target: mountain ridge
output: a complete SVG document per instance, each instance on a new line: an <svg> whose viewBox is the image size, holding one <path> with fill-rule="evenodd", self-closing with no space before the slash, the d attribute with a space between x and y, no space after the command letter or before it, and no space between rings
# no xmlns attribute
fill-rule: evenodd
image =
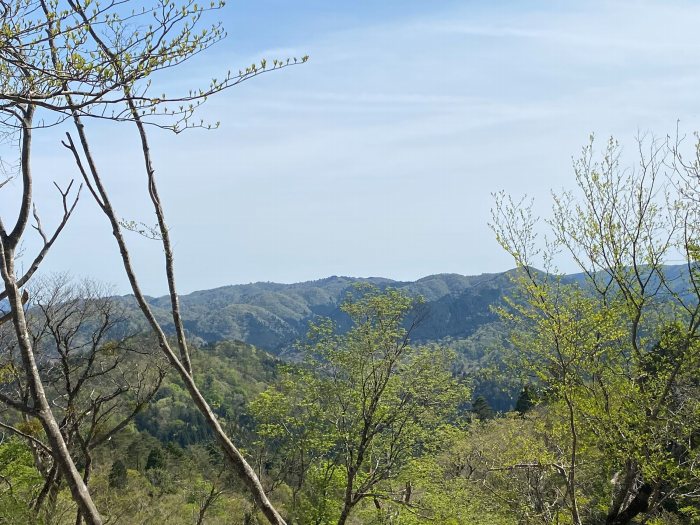
<svg viewBox="0 0 700 525"><path fill-rule="evenodd" d="M309 322L318 317L329 317L342 324L344 315L339 309L348 292L359 283L369 283L382 289L389 287L403 290L411 295L423 297L428 315L414 333L414 340L429 341L450 337L467 337L483 324L496 319L489 309L510 286L509 271L470 276L453 273L442 273L425 276L415 281L400 281L382 277L331 276L320 279L288 284L268 282L228 285L206 290L199 290L179 296L184 324L189 336L208 344L226 340L239 340L256 346L278 355L289 351L297 340L302 339L308 328ZM173 330L169 312L170 300L168 296L146 298L148 302L167 332ZM133 320L140 318L132 295L125 295L117 298L129 308Z"/></svg>
<svg viewBox="0 0 700 525"><path fill-rule="evenodd" d="M208 344L226 340L237 340L252 344L276 355L285 354L306 334L309 322L319 317L329 317L341 325L347 321L339 308L348 293L357 283L369 283L381 288L393 287L424 299L425 317L412 334L413 341L422 342L469 338L480 327L498 320L491 309L513 290L512 276L517 270L511 269L503 272L485 273L470 276L453 273L432 274L413 281L401 281L380 277L331 276L320 279L288 284L269 282L228 285L206 290L199 290L179 296L184 324L189 336ZM167 331L173 331L169 296L147 298L150 306ZM668 265L665 273L682 290L681 281L687 279L687 267L680 265ZM132 295L118 298L130 307L134 321L139 318ZM565 276L568 282L584 283L585 274L576 273Z"/></svg>

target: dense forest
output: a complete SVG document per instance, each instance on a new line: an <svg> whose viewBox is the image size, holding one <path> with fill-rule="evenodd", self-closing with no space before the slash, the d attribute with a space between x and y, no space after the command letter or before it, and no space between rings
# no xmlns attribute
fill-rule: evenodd
<svg viewBox="0 0 700 525"><path fill-rule="evenodd" d="M614 139L601 148L592 138L573 165L572 190L552 193L551 213L540 221L529 199L495 193L490 226L497 241L514 262L512 271L469 277L442 273L413 282L337 277L290 285L257 283L179 295L174 267L175 252L159 191L150 130L180 131L209 126L193 116L207 98L265 73L306 63L309 57L264 60L198 88L180 85L176 94L152 94L154 74L180 66L224 38L222 26L203 22L222 5L157 0L149 7L119 2L19 0L0 3L0 132L16 152L16 173L0 180L0 190L16 178L22 197L0 223L0 524L286 524L691 525L700 523L700 182L700 144L691 148L682 140L640 138L629 165ZM132 294L117 297L96 281L40 271L45 259L82 198L90 199L111 233ZM113 202L109 170L93 143L100 126L124 124L135 132L146 197L155 226L122 219ZM80 183L55 184L61 209L47 230L33 201L34 187L48 183L31 170L38 137L54 128L67 129L62 144ZM144 294L144 279L132 257L135 235L157 244L169 293L160 299ZM39 237L39 244L24 244L29 232Z"/></svg>

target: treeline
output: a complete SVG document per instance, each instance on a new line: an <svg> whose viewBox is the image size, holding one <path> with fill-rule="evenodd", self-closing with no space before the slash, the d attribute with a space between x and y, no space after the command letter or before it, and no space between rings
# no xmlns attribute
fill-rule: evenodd
<svg viewBox="0 0 700 525"><path fill-rule="evenodd" d="M446 503L458 496L463 475L445 462L474 428L485 428L496 420L496 414L481 395L470 404L469 377L456 372L456 353L440 345L411 346L410 334L417 323L415 300L398 291L358 287L344 304L351 328L341 330L329 320L318 321L298 349L305 359L290 365L241 342L223 342L193 350L192 359L203 391L229 434L238 438L270 497L289 523L421 522L447 518L460 521L484 514L474 503ZM166 374L151 339L138 334L117 341L102 339L108 328L129 318L92 283L74 283L61 276L38 282L28 314L49 398L53 400L72 453L103 516L121 523L257 523L262 519L227 463L176 376ZM74 523L77 511L64 480L53 466L41 427L19 413L6 408L0 468L6 486L0 489L0 514L7 523ZM5 326L3 353L5 371L15 369L16 344ZM17 378L3 383L5 393L17 395L25 387Z"/></svg>

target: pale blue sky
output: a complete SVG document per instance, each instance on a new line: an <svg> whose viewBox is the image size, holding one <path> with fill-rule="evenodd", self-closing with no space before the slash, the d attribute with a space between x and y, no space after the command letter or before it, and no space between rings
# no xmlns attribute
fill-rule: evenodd
<svg viewBox="0 0 700 525"><path fill-rule="evenodd" d="M551 188L572 187L571 161L594 131L601 141L613 133L631 152L637 132L674 133L677 119L688 134L699 128L700 102L700 3L679 1L617 2L437 1L248 1L230 2L221 14L230 36L207 55L165 82L188 87L261 58L311 55L310 63L259 78L211 99L202 115L223 122L219 131L153 135L155 163L176 249L176 268L182 292L259 280L289 282L320 278L334 274L412 279L441 271L472 274L505 270L511 266L487 226L492 192L502 189L515 194L530 193L544 210ZM84 198L72 223L46 262L45 270L67 270L116 284L118 291L128 292L109 228L90 199ZM154 223L146 202L133 133L123 125L109 132L102 126L93 129L98 135L98 156L106 168L121 216ZM66 180L74 169L53 135L37 139L36 171L41 180ZM146 292L160 295L166 288L157 244L133 236L134 252ZM36 198L49 223L56 204L54 195L39 189Z"/></svg>

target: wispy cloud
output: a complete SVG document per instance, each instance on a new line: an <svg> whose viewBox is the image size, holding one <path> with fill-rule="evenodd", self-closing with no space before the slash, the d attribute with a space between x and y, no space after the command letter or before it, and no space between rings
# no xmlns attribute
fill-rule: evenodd
<svg viewBox="0 0 700 525"><path fill-rule="evenodd" d="M665 135L680 117L687 131L700 126L700 55L696 28L700 26L700 6L694 2L493 2L421 3L421 15L388 14L383 18L355 16L347 25L317 23L297 29L282 43L250 45L238 56L224 46L186 73L187 83L207 79L220 68L233 69L256 60L310 54L312 60L304 66L266 75L212 99L202 116L223 122L221 131L174 137L155 134L154 153L180 260L183 287L188 290L248 280L297 280L339 273L412 278L439 271L474 273L503 269L509 265L486 226L491 191L504 188L515 193L526 192L547 203L550 188L568 186L571 160L591 131L617 135L623 142L644 129ZM129 136L113 133L103 138L99 151L117 189L125 182L140 184L136 158L131 160ZM94 268L59 250L53 262L58 267L70 267L114 281L119 273L117 264ZM145 208L124 185L117 204L123 215L149 221ZM97 229L92 209L86 208L72 225L74 233ZM139 244L142 264L155 278L161 267L147 244ZM38 161L37 170L61 172L53 156ZM202 273L201 259L188 253L231 264L212 264ZM167 82L180 83L183 77L171 77Z"/></svg>

